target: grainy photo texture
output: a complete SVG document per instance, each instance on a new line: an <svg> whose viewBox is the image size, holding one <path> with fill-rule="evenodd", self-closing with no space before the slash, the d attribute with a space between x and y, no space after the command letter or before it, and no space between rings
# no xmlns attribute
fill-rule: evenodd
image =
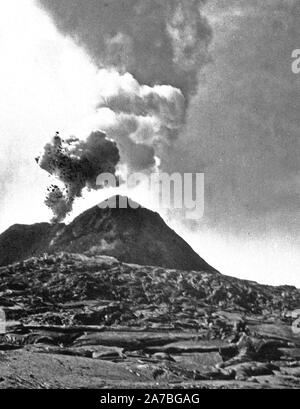
<svg viewBox="0 0 300 409"><path fill-rule="evenodd" d="M214 389L300 389L300 1L293 0L0 0L0 342L0 389L140 389L191 390ZM99 395L100 404L134 405L134 396ZM178 394L176 403L187 403ZM148 403L159 403L150 395Z"/></svg>

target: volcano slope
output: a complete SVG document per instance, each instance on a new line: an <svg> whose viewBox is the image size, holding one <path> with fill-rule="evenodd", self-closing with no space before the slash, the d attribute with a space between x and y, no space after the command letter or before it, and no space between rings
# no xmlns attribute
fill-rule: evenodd
<svg viewBox="0 0 300 409"><path fill-rule="evenodd" d="M289 286L273 287L229 277L203 270L183 270L124 263L111 256L60 252L27 259L0 269L0 305L6 316L6 323L2 322L0 338L0 388L173 388L300 388L300 337L296 322L296 310L300 305L300 290Z"/></svg>
<svg viewBox="0 0 300 409"><path fill-rule="evenodd" d="M120 261L145 265L151 265L188 270L203 270L217 273L215 269L207 264L189 245L166 224L159 214L145 208L126 197L120 196L114 196L81 214L68 225L61 224L53 225L46 223L36 224L31 226L21 225L14 225L0 236L0 267L8 264L45 253L65 252L95 255L106 255L115 257Z"/></svg>

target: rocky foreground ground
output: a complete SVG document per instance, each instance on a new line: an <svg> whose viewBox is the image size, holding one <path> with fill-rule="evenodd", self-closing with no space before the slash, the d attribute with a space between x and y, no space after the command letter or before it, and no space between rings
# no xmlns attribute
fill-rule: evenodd
<svg viewBox="0 0 300 409"><path fill-rule="evenodd" d="M290 286L272 287L208 272L182 271L157 267L149 267L122 263L112 257L59 253L26 260L0 269L0 307L5 311L7 323L0 336L0 388L108 388L112 387L151 388L177 387L190 388L300 388L300 336L295 325L295 310L300 307L300 290Z"/></svg>

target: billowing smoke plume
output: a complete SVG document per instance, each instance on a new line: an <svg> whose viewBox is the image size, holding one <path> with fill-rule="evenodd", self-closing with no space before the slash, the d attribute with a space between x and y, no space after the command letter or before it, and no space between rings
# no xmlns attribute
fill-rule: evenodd
<svg viewBox="0 0 300 409"><path fill-rule="evenodd" d="M211 29L206 20L201 13L201 8L207 0L58 0L39 0L40 4L52 14L59 29L85 47L99 67L114 67L122 73L129 72L142 84L152 85L159 84L169 84L182 90L185 96L189 95L195 88L197 84L197 77L200 67L207 61L207 47L211 37Z"/></svg>
<svg viewBox="0 0 300 409"><path fill-rule="evenodd" d="M105 172L115 173L118 164L125 165L128 172L142 171L147 172L157 166L159 152L176 137L183 123L185 111L185 102L181 91L171 86L158 85L153 87L140 85L129 73L122 75L114 71L100 70L95 85L98 95L98 100L94 115L89 119L84 130L91 135L84 141L74 138L69 138L64 141L57 135L51 143L45 146L43 156L38 161L40 167L63 182L64 190L55 185L50 187L45 203L52 209L55 215L54 220L62 220L72 209L74 199L80 196L83 188L97 189L95 182L99 174ZM104 131L94 131L100 129Z"/></svg>
<svg viewBox="0 0 300 409"><path fill-rule="evenodd" d="M80 197L84 188L95 189L102 187L96 185L97 176L101 173L108 173L115 174L117 165L119 161L119 152L116 143L106 138L105 134L98 131L90 134L86 141L81 141L75 138L70 138L66 140L62 140L58 134L53 138L52 142L47 144L44 149L43 155L37 159L39 166L51 175L56 176L63 184L62 188L56 185L52 185L48 188L48 192L45 203L50 207L54 214L54 221L61 221L71 209L75 198Z"/></svg>
<svg viewBox="0 0 300 409"><path fill-rule="evenodd" d="M40 4L52 15L56 24L60 30L85 48L99 69L98 82L95 86L98 91L98 101L95 108L95 115L86 126L89 132L102 129L108 137L116 142L120 153L120 163L125 164L128 171L150 171L159 163L164 151L178 136L185 121L186 112L191 96L196 92L199 69L208 61L208 45L211 39L211 30L206 20L201 13L205 0L74 0L39 0ZM74 172L78 171L80 175L72 177L76 180L75 192L58 169L53 173L68 186L67 201L64 201L64 195L57 186L52 187L46 203L63 216L71 209L74 198L78 196L84 186L95 188L86 177L82 183L82 167L71 167ZM42 167L50 173L48 167ZM101 164L102 151L99 160Z"/></svg>
<svg viewBox="0 0 300 409"><path fill-rule="evenodd" d="M156 157L161 157L161 150L176 138L184 122L185 110L185 100L181 91L171 86L164 85L148 86L139 84L130 73L122 75L115 72L106 72L102 70L99 73L99 100L93 125L104 130L108 136L116 141L120 150L121 161L127 165L129 171L141 171L150 169L156 164Z"/></svg>

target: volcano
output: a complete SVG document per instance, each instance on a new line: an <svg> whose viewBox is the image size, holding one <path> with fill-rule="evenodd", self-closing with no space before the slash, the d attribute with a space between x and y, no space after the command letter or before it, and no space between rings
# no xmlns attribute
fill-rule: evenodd
<svg viewBox="0 0 300 409"><path fill-rule="evenodd" d="M14 225L0 236L0 254L2 263L15 262L0 268L0 311L5 319L0 327L0 389L15 388L57 388L61 389L104 388L189 388L300 388L300 337L298 325L300 290L290 286L274 287L223 275L217 272L195 253L174 231L170 229L159 215L132 202L126 197L116 196L81 214L68 225L43 223L30 226Z"/></svg>
<svg viewBox="0 0 300 409"><path fill-rule="evenodd" d="M179 236L166 224L159 214L145 208L125 197L115 196L86 211L77 217L68 225L63 224L55 225L44 223L29 226L23 225L14 225L0 236L0 265L5 265L31 257L47 253L67 252L91 255L105 255L114 257L123 262L135 264L157 266L185 270L193 270L217 272L207 263ZM111 208L110 203L116 203L115 208Z"/></svg>

